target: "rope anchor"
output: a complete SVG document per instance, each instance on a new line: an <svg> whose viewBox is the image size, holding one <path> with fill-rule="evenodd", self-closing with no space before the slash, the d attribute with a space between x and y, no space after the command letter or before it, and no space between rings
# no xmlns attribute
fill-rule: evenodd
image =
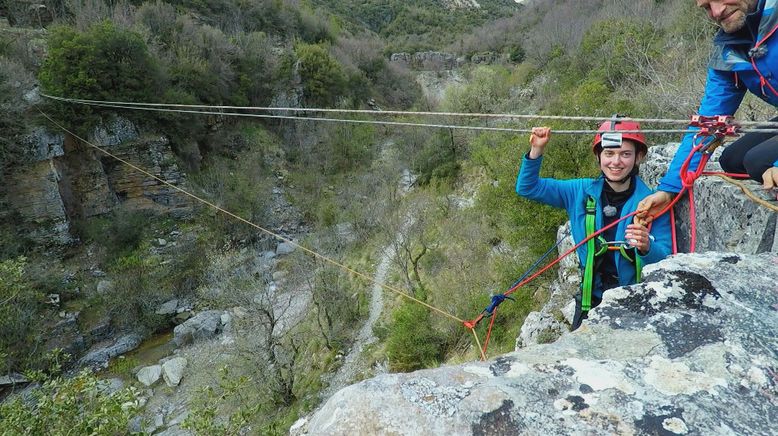
<svg viewBox="0 0 778 436"><path fill-rule="evenodd" d="M700 151L704 153L712 153L722 142L724 137L731 136L738 136L741 132L741 126L735 122L734 117L729 115L718 115L712 116L692 115L690 125L692 127L696 127L700 130L695 135L699 137L710 137L715 138L702 146Z"/></svg>

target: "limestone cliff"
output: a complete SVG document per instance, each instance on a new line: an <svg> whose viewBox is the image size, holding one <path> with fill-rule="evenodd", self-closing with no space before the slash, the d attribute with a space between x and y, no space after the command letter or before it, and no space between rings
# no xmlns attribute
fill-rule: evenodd
<svg viewBox="0 0 778 436"><path fill-rule="evenodd" d="M20 140L20 146L25 148L31 162L16 169L1 192L11 211L23 219L18 225L32 224L30 237L42 243L66 243L72 240L71 226L75 220L106 214L119 205L130 210L142 210L179 215L191 213L191 202L186 196L149 176L141 173L92 148L58 132L38 128ZM159 136L141 136L134 125L125 119L118 117L95 128L90 142L162 179L178 185L185 177L178 167L167 139Z"/></svg>

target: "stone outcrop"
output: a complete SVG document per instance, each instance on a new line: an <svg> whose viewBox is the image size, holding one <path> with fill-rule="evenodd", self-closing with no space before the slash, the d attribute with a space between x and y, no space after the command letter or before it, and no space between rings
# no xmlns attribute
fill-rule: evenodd
<svg viewBox="0 0 778 436"><path fill-rule="evenodd" d="M222 316L223 312L216 310L210 310L199 313L174 328L174 336L173 341L177 346L181 346L196 341L210 338L215 336L223 331Z"/></svg>
<svg viewBox="0 0 778 436"><path fill-rule="evenodd" d="M437 71L437 72L454 70L462 67L469 62L473 64L492 64L507 61L507 58L498 53L488 51L474 54L469 57L458 57L453 54L449 53L433 51L427 51L423 52L409 53L406 52L394 53L390 55L390 62L396 63L405 67L421 71Z"/></svg>
<svg viewBox="0 0 778 436"><path fill-rule="evenodd" d="M419 70L431 70L435 71L442 70L451 70L462 66L462 62L454 54L434 51L425 51L427 52L405 53L393 53L390 57L390 61L397 63L409 68L413 68Z"/></svg>
<svg viewBox="0 0 778 436"><path fill-rule="evenodd" d="M485 52L481 53L474 54L471 58L471 62L474 64L491 64L497 62L500 58L499 54L492 52Z"/></svg>
<svg viewBox="0 0 778 436"><path fill-rule="evenodd" d="M5 201L21 221L19 225L30 224L29 236L38 242L64 244L72 241L70 229L74 220L107 214L120 206L126 211L141 210L176 216L189 215L192 209L191 200L180 192L104 154L59 133L38 128L19 140L31 161L11 174L6 188ZM129 120L117 117L98 126L90 137L90 142L103 147L112 154L176 186L183 181L184 175L179 169L167 139L163 137L143 137Z"/></svg>
<svg viewBox="0 0 778 436"><path fill-rule="evenodd" d="M139 334L131 333L120 337L114 341L107 341L107 343L99 343L92 347L89 352L80 359L77 366L81 367L88 366L94 369L101 369L106 367L110 359L130 351L136 348L140 345L142 338Z"/></svg>
<svg viewBox="0 0 778 436"><path fill-rule="evenodd" d="M475 0L445 0L443 3L445 7L452 10L459 9L480 9L481 5Z"/></svg>
<svg viewBox="0 0 778 436"><path fill-rule="evenodd" d="M457 70L448 70L443 72L427 71L420 71L416 76L416 81L420 86L425 97L431 101L435 101L439 102L443 100L447 91L450 86L458 86L466 83L465 77Z"/></svg>
<svg viewBox="0 0 778 436"><path fill-rule="evenodd" d="M43 161L60 157L64 155L64 135L59 132L53 132L41 127L36 127L28 134L22 137L20 142L26 153L35 161Z"/></svg>
<svg viewBox="0 0 778 436"><path fill-rule="evenodd" d="M14 186L7 194L5 198L10 210L18 215L20 222L15 223L19 225L28 224L29 229L27 236L36 241L63 244L71 242L73 238L70 233L70 221L59 188L62 177L53 160L45 160L26 165L23 171L18 171L8 177L8 187Z"/></svg>
<svg viewBox="0 0 778 436"><path fill-rule="evenodd" d="M704 254L681 254L647 267L644 283L610 290L580 330L565 334L554 343L529 347L491 360L404 374L384 374L338 391L309 421L295 424L295 432L314 435L357 434L576 434L602 435L619 434L771 434L778 419L778 381L776 377L778 341L778 258L775 254L739 255L712 252Z"/></svg>

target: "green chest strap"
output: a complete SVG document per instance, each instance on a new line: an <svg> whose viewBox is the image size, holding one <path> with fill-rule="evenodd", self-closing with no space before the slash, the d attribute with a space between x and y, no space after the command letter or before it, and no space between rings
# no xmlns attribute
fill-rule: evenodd
<svg viewBox="0 0 778 436"><path fill-rule="evenodd" d="M582 294L581 309L584 312L588 312L591 308L591 297L594 278L594 261L596 249L595 248L595 238L590 238L587 242L587 251L586 260L584 266L584 273ZM585 228L587 237L591 235L595 232L596 203L593 197L589 196L587 199L586 207Z"/></svg>
<svg viewBox="0 0 778 436"><path fill-rule="evenodd" d="M588 312L591 308L591 299L594 282L595 257L603 255L609 250L606 241L601 236L597 238L592 238L587 241L587 253L584 268L584 274L582 292L581 308L582 312ZM596 202L594 198L589 196L586 203L586 207L585 228L587 237L595 233L596 221ZM627 250L623 244L618 248L622 256L635 265L636 271L636 281L640 283L642 272L642 260L637 254L637 249ZM634 258L628 254L633 252ZM600 242L599 247L597 247L597 242Z"/></svg>

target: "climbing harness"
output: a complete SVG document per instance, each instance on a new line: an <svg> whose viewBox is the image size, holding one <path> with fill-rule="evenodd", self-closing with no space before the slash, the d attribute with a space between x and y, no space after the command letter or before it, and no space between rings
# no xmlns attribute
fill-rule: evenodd
<svg viewBox="0 0 778 436"><path fill-rule="evenodd" d="M591 307L591 298L594 276L595 239L593 237L587 239L587 258L586 256L582 293L582 311L588 312ZM587 237L594 234L596 214L596 202L590 195L587 199L586 208L585 226Z"/></svg>
<svg viewBox="0 0 778 436"><path fill-rule="evenodd" d="M635 265L636 273L636 281L640 283L642 270L642 262L636 248L630 247L628 242L624 241L607 241L601 236L597 236L596 238L592 238L587 241L587 258L584 267L584 276L582 284L582 289L581 312L588 312L591 308L591 299L594 283L594 275L597 264L597 259L604 255L609 251L618 251L627 260ZM587 199L586 207L585 228L587 236L591 235L595 233L596 207L596 202L594 198L590 196Z"/></svg>

